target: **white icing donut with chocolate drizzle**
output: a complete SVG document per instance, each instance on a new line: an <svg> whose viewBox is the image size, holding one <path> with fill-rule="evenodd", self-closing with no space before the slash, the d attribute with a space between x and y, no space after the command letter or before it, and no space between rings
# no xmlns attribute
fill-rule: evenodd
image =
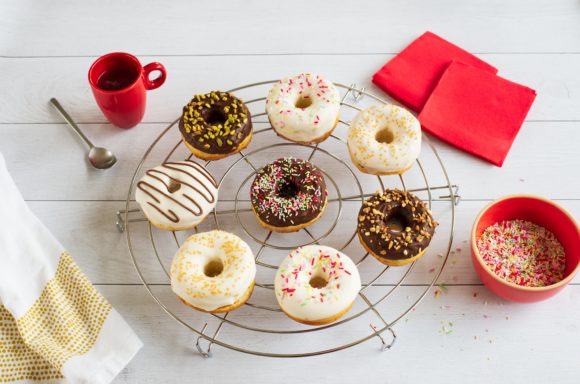
<svg viewBox="0 0 580 384"><path fill-rule="evenodd" d="M293 250L282 262L277 272L275 280L275 295L282 310L291 318L299 322L312 325L321 325L335 321L350 309L361 287L360 275L356 266L352 260L342 252L327 246L310 245Z"/></svg>
<svg viewBox="0 0 580 384"><path fill-rule="evenodd" d="M214 208L218 199L218 185L209 172L201 165L193 161L187 160L178 162L168 162L147 171L141 180L137 183L135 197L144 213L151 223L160 229L176 231L193 228L202 222L205 218Z"/></svg>
<svg viewBox="0 0 580 384"><path fill-rule="evenodd" d="M332 132L338 123L340 106L340 97L337 89L332 82L318 75L303 73L291 78L284 78L274 85L269 92L266 102L266 110L270 123L277 134L291 141L306 144L318 143L326 139Z"/></svg>
<svg viewBox="0 0 580 384"><path fill-rule="evenodd" d="M412 166L420 154L421 144L421 129L419 121L406 109L389 104L375 105L360 111L355 117L348 130L347 144L352 162L364 173L376 175L402 174Z"/></svg>

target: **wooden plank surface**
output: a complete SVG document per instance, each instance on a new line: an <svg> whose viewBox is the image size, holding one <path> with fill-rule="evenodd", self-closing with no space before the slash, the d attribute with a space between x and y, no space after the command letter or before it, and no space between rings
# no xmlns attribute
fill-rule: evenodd
<svg viewBox="0 0 580 384"><path fill-rule="evenodd" d="M577 383L577 348L580 343L580 277L554 299L528 306L501 301L481 285L471 265L467 242L473 219L484 205L503 194L532 193L552 198L580 218L580 108L580 4L577 0L439 1L292 2L275 4L264 0L219 2L211 1L85 1L59 0L47 3L24 0L7 0L0 3L0 149L15 180L32 209L71 252L83 270L133 326L146 346L118 377L116 383L180 383L185 380L206 383L252 382L259 383L327 382L414 383L427 380L434 383L544 382ZM359 84L391 101L370 83L370 75L425 30L432 30L499 68L499 75L534 88L539 94L502 169L494 167L433 139L453 183L459 185L463 200L456 208L455 239L450 257L438 282L449 287L436 297L432 288L418 308L394 327L399 339L392 349L380 354L378 339L332 355L292 360L255 357L214 345L214 358L205 360L194 352L195 335L172 320L142 288L128 254L125 237L114 226L114 212L123 208L130 179L147 146L173 120L193 93L222 89L306 71L318 72L337 82ZM169 78L162 88L148 93L148 107L143 124L132 130L118 130L106 122L93 100L85 76L90 64L99 55L119 49L137 54L142 62L159 61L165 64ZM381 324L371 312L343 327L304 338L267 336L225 326L222 340L248 348L305 351L328 347L369 335L369 323ZM389 321L416 300L435 276L445 251L451 212L449 203L433 192L433 212L442 223L428 253L380 309ZM139 262L156 295L192 325L200 328L208 318L177 303L152 252L146 223L134 223L135 247ZM114 169L102 172L91 169L84 159L84 150L76 136L49 107L48 98L56 96L96 143L111 148L121 159ZM271 327L298 327L278 314L245 308L232 315L237 322ZM351 233L359 202L343 203L343 223L325 242L338 247ZM356 193L356 185L341 165L317 153L315 160L340 181L345 193ZM424 146L421 158L432 185L446 184L442 172L428 147ZM367 293L372 300L392 287L407 270L391 269ZM180 138L174 130L156 148L144 167L157 165ZM154 234L164 264L169 263L177 245L165 233ZM377 274L380 267L371 257L359 266L365 282ZM330 140L320 146L350 163L343 144ZM248 152L278 141L269 133L256 136ZM236 190L222 189L219 209L231 209ZM409 186L421 186L424 182L417 167L404 176ZM337 207L333 205L312 231L322 231L330 224ZM251 172L242 165L227 181L233 186ZM210 165L211 171L220 176L236 158ZM223 217L221 224L246 237L231 217ZM260 288L253 299L274 302L270 291ZM378 188L376 178L361 177L364 190ZM252 158L259 164L278 153L267 150ZM356 240L344 251L358 258L362 252ZM284 252L266 252L263 258L275 264ZM251 231L259 231L251 216L241 217ZM401 186L397 178L384 178L386 185ZM263 283L272 278L266 270L257 276ZM336 135L344 138L345 126L340 126ZM208 331L213 331L217 323L210 319ZM263 112L256 103L253 113ZM187 154L181 147L175 156ZM359 299L353 311L361 310Z"/></svg>
<svg viewBox="0 0 580 384"><path fill-rule="evenodd" d="M205 92L218 89L229 89L242 85L260 81L277 79L304 71L319 73L335 81L347 84L356 83L390 100L387 95L371 84L371 75L392 58L394 54L346 55L311 55L265 56L244 55L232 57L208 56L144 56L140 58L143 64L153 61L159 61L165 65L168 73L166 82L161 88L148 92L148 108L143 122L171 122L180 115L182 107L194 93ZM21 58L0 58L0 80L4 87L0 97L0 123L33 123L62 122L60 117L51 110L47 100L56 96L79 122L98 123L107 122L95 103L87 81L88 68L98 55L98 51L94 51L91 57ZM580 79L577 73L580 66L580 52L576 54L479 54L480 57L500 69L499 74L513 81L520 82L535 89L538 95L526 121L559 121L580 120L580 111L577 107L580 102Z"/></svg>
<svg viewBox="0 0 580 384"><path fill-rule="evenodd" d="M580 52L578 13L580 5L574 0L551 0L492 2L481 0L466 2L447 1L435 2L420 0L386 3L380 0L357 2L315 2L301 0L275 5L265 0L221 2L206 0L191 5L187 0L176 1L166 5L153 0L142 1L138 3L113 1L84 1L82 8L73 0L60 1L56 3L38 4L31 0L4 1L2 35L6 36L0 47L0 54L18 57L36 55L50 56L93 55L117 49L143 54L228 54L347 53L398 52L412 39L426 30L432 30L475 52L538 52L561 53ZM75 42L66 44L73 33Z"/></svg>

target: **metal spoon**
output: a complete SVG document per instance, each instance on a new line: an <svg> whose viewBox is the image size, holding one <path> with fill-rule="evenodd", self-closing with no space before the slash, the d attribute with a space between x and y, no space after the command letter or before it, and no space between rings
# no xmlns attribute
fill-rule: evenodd
<svg viewBox="0 0 580 384"><path fill-rule="evenodd" d="M53 106L89 147L88 158L93 167L100 169L106 169L111 167L115 164L117 160L114 154L106 148L97 147L88 139L61 105L55 98L51 98L50 102Z"/></svg>

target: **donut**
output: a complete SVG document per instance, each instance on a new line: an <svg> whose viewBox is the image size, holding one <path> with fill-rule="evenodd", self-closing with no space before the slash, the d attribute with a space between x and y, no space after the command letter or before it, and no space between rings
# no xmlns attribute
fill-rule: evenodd
<svg viewBox="0 0 580 384"><path fill-rule="evenodd" d="M168 162L147 171L136 186L135 198L148 220L155 226L161 229L172 231L190 229L199 225L215 207L218 197L218 185L212 176L202 165L190 160L176 162Z"/></svg>
<svg viewBox="0 0 580 384"><path fill-rule="evenodd" d="M268 164L259 170L251 186L250 193L252 210L258 221L264 228L276 232L295 232L310 225L320 218L327 204L327 192L324 178L320 170L312 164L303 160L290 157L278 159Z"/></svg>
<svg viewBox="0 0 580 384"><path fill-rule="evenodd" d="M325 140L333 131L339 121L340 99L338 90L332 83L321 76L307 73L303 73L291 78L285 78L276 83L271 89L266 100L266 110L271 126L278 135L288 140L303 144L314 144Z"/></svg>
<svg viewBox="0 0 580 384"><path fill-rule="evenodd" d="M364 248L381 263L392 266L400 266L408 264L417 260L424 255L433 236L438 223L434 221L428 208L425 203L411 193L398 190L387 189L383 192L378 191L364 202L359 212L357 231L359 239Z"/></svg>
<svg viewBox="0 0 580 384"><path fill-rule="evenodd" d="M298 322L310 325L323 325L337 320L350 309L361 288L361 281L357 267L349 257L335 249L327 246L310 245L293 250L281 263L275 277L275 293L279 306L287 316Z"/></svg>
<svg viewBox="0 0 580 384"><path fill-rule="evenodd" d="M191 101L183 108L183 112L179 122L179 128L185 145L196 157L206 160L217 160L238 152L245 148L250 143L252 136L252 128L251 115L245 104L235 96L226 92L216 91L205 94L195 95Z"/></svg>
<svg viewBox="0 0 580 384"><path fill-rule="evenodd" d="M421 144L421 129L419 121L408 111L396 105L384 104L382 105L375 105L361 111L356 115L348 130L347 143L351 160L361 172L374 175L402 174L412 166L420 154Z"/></svg>
<svg viewBox="0 0 580 384"><path fill-rule="evenodd" d="M255 260L252 252L248 244L234 234L218 230L198 233L191 236L182 244L173 259L171 266L171 288L183 303L193 308L204 312L215 313L228 312L234 310L246 302L253 290L256 272Z"/></svg>

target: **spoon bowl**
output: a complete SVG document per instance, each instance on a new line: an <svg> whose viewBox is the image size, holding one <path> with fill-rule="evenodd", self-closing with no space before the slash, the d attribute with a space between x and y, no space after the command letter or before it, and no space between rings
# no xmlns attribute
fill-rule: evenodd
<svg viewBox="0 0 580 384"><path fill-rule="evenodd" d="M115 155L109 150L105 148L99 147L94 147L89 150L88 158L93 167L100 169L106 169L112 167L117 161Z"/></svg>

